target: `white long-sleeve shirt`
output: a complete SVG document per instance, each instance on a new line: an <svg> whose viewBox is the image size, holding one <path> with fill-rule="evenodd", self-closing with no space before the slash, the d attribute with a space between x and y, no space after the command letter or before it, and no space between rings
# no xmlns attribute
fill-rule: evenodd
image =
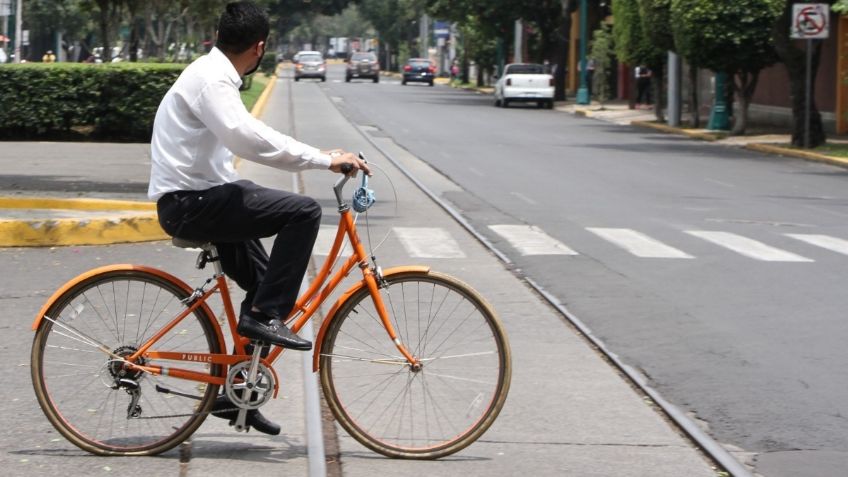
<svg viewBox="0 0 848 477"><path fill-rule="evenodd" d="M201 190L237 180L238 176L233 164L234 154L251 161L281 169L298 170L317 168L328 169L332 159L318 149L300 142L273 129L251 115L242 102L238 89L242 82L230 60L216 47L210 53L196 60L185 69L163 99L155 117L151 146L152 167L148 195L150 199L156 200L167 192L179 190Z"/></svg>

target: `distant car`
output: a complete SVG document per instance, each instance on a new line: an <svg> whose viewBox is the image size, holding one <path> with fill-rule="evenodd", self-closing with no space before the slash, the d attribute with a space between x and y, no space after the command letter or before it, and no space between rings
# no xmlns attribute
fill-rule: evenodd
<svg viewBox="0 0 848 477"><path fill-rule="evenodd" d="M374 83L379 82L379 77L380 73L378 60L374 53L366 52L359 52L352 55L347 65L345 81L350 82L352 78L359 78L372 79Z"/></svg>
<svg viewBox="0 0 848 477"><path fill-rule="evenodd" d="M304 50L297 52L292 58L292 62L297 63L301 55L313 54L322 55L322 53L318 51L308 50Z"/></svg>
<svg viewBox="0 0 848 477"><path fill-rule="evenodd" d="M299 81L302 78L317 78L324 82L326 81L326 64L324 58L318 53L302 53L298 55L298 60L295 66L295 72L294 77L295 81Z"/></svg>
<svg viewBox="0 0 848 477"><path fill-rule="evenodd" d="M552 75L544 73L544 67L540 64L521 63L506 65L503 76L499 78L495 85L495 106L506 107L513 102L535 102L539 108L545 107L551 110L554 100L554 81Z"/></svg>
<svg viewBox="0 0 848 477"><path fill-rule="evenodd" d="M403 75L402 84L405 85L409 82L424 82L429 84L429 86L433 86L436 68L430 60L421 58L412 58L407 61L403 68Z"/></svg>

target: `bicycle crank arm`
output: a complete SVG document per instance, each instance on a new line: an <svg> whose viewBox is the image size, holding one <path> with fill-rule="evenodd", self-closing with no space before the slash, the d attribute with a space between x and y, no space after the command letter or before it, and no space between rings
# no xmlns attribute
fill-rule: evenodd
<svg viewBox="0 0 848 477"><path fill-rule="evenodd" d="M249 428L246 423L246 417L248 410L243 408L240 408L234 426L236 431L241 432L248 432Z"/></svg>

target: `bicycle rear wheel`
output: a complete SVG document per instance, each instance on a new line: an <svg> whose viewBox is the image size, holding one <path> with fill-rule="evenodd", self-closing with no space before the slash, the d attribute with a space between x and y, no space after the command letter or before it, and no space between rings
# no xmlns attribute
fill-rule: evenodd
<svg viewBox="0 0 848 477"><path fill-rule="evenodd" d="M54 300L36 332L31 354L31 373L37 399L42 409L55 428L71 442L86 451L101 455L153 455L171 449L187 438L202 424L218 393L218 386L139 372L123 371L120 362L98 348L101 344L118 356L128 356L186 308L180 301L189 295L180 286L161 276L142 270L114 270L97 274L80 282ZM200 307L155 343L154 349L161 351L195 353L220 353L222 349L212 318ZM221 366L195 362L179 361L180 368L216 376L222 376ZM143 357L142 363L173 366L175 362L156 362Z"/></svg>
<svg viewBox="0 0 848 477"><path fill-rule="evenodd" d="M415 371L399 352L383 327L367 288L360 290L343 303L328 329L321 345L320 370L322 386L330 408L338 421L354 438L367 447L383 455L400 458L434 459L455 453L469 445L482 435L494 421L505 402L511 378L511 365L509 344L500 322L491 307L469 286L450 276L434 272L409 272L386 277L386 286L381 289L383 300L399 338L423 366Z"/></svg>

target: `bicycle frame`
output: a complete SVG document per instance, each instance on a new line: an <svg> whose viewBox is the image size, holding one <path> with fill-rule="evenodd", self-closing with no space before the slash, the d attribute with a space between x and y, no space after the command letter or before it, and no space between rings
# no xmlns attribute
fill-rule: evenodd
<svg viewBox="0 0 848 477"><path fill-rule="evenodd" d="M189 370L158 365L136 364L141 358L174 361L200 362L230 366L249 358L245 351L245 345L250 341L237 333L237 320L226 279L220 267L220 262L215 261L215 284L207 290L193 289L172 275L152 268L132 265L116 265L98 268L80 276L60 288L47 303L51 303L76 284L98 273L109 270L144 270L168 279L190 293L199 295L190 297L189 306L140 346L134 354L125 358L113 354L113 358L124 361L128 369L143 371L155 375L166 375L182 379L221 385L225 384L225 372L221 377ZM384 273L378 268L370 267L367 253L359 238L349 206L341 200L339 192L348 178L338 180L335 188L339 206L340 219L333 245L321 269L306 291L297 301L285 322L297 333L313 316L342 280L348 276L354 267L360 267L364 279L353 285L338 298L321 327L315 341L313 360L313 371L318 371L321 340L339 308L349 296L363 288L367 287L386 332L398 350L410 365L420 364L400 340L390 320L379 290L381 277L411 271L429 271L429 266L408 266L389 269ZM187 316L201 307L214 320L215 315L205 302L215 293L220 293L235 348L234 354L191 353L159 351L154 348L156 342L177 326ZM335 274L332 270L340 253L346 236L354 251ZM273 372L273 364L285 350L275 345L269 355L262 360ZM32 327L34 331L46 314L48 304L39 313ZM217 322L213 323L220 342L224 343L223 335ZM110 351L104 347L103 352L112 355Z"/></svg>

